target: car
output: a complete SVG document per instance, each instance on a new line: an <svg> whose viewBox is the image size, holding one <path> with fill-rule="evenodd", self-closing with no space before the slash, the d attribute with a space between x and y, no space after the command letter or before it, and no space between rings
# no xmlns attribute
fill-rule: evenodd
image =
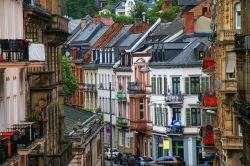
<svg viewBox="0 0 250 166"><path fill-rule="evenodd" d="M164 156L162 157L161 157L156 160L149 163L152 166L185 166L185 162L181 157L177 156Z"/></svg>
<svg viewBox="0 0 250 166"><path fill-rule="evenodd" d="M148 157L149 158L144 157L140 157L138 158L139 160L139 165L142 166L149 166L149 162L153 161L152 158Z"/></svg>
<svg viewBox="0 0 250 166"><path fill-rule="evenodd" d="M111 159L111 148L107 148L107 151L105 153L105 159ZM118 148L112 148L112 158L115 158L119 153L117 149Z"/></svg>

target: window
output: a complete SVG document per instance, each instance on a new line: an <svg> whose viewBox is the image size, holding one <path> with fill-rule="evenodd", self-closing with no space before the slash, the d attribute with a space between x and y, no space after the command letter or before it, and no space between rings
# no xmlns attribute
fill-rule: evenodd
<svg viewBox="0 0 250 166"><path fill-rule="evenodd" d="M240 29L241 27L241 6L239 2L237 5L236 3L235 10L235 21L236 29Z"/></svg>
<svg viewBox="0 0 250 166"><path fill-rule="evenodd" d="M197 94L201 92L202 93L204 93L208 91L209 89L209 77L185 77L185 94Z"/></svg>
<svg viewBox="0 0 250 166"><path fill-rule="evenodd" d="M179 108L173 108L173 120L181 121L181 109Z"/></svg>
<svg viewBox="0 0 250 166"><path fill-rule="evenodd" d="M198 77L190 77L190 84L191 94L198 94L199 93L200 85L200 78Z"/></svg>
<svg viewBox="0 0 250 166"><path fill-rule="evenodd" d="M180 77L173 77L172 80L172 87L173 85L172 91L173 95L179 95L180 93Z"/></svg>
<svg viewBox="0 0 250 166"><path fill-rule="evenodd" d="M201 125L201 120L200 109L196 108L191 108L191 125L193 126L197 126Z"/></svg>
<svg viewBox="0 0 250 166"><path fill-rule="evenodd" d="M129 132L125 132L125 138L126 136L125 141L125 147L129 148L130 146L130 136Z"/></svg>
<svg viewBox="0 0 250 166"><path fill-rule="evenodd" d="M235 52L228 52L227 55L227 63L226 70L227 78L228 80L235 79L235 75L236 63L236 56Z"/></svg>
<svg viewBox="0 0 250 166"><path fill-rule="evenodd" d="M140 110L140 119L144 119L144 99L142 98L140 98L140 106L139 104Z"/></svg>

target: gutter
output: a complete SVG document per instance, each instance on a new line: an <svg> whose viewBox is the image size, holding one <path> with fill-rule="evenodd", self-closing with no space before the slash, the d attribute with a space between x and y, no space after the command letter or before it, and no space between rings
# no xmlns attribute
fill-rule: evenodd
<svg viewBox="0 0 250 166"><path fill-rule="evenodd" d="M147 31L139 40L138 42L134 44L134 45L131 49L127 50L124 51L128 52L133 52L138 46L149 34L150 33L161 23L161 19L159 17L157 20Z"/></svg>

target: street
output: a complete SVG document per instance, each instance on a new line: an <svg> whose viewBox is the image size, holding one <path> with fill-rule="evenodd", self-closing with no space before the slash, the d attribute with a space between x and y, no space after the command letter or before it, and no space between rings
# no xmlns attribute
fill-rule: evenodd
<svg viewBox="0 0 250 166"><path fill-rule="evenodd" d="M111 164L110 160L105 160L105 166L110 166ZM120 166L118 164L114 164L113 162L113 166Z"/></svg>

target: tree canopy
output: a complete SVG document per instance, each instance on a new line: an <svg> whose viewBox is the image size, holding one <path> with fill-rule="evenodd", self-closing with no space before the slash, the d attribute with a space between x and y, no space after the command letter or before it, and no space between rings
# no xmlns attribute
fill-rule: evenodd
<svg viewBox="0 0 250 166"><path fill-rule="evenodd" d="M72 63L70 59L68 57L64 56L62 57L63 73L63 80L64 84L63 89L66 100L67 99L78 90L78 85L79 81L76 76L75 77L73 73L72 72Z"/></svg>
<svg viewBox="0 0 250 166"><path fill-rule="evenodd" d="M94 0L63 0L62 2L63 10L63 14L64 14L68 16L73 18L74 19L79 19L86 16L86 15L90 15L94 16L97 11L96 5L96 1Z"/></svg>

